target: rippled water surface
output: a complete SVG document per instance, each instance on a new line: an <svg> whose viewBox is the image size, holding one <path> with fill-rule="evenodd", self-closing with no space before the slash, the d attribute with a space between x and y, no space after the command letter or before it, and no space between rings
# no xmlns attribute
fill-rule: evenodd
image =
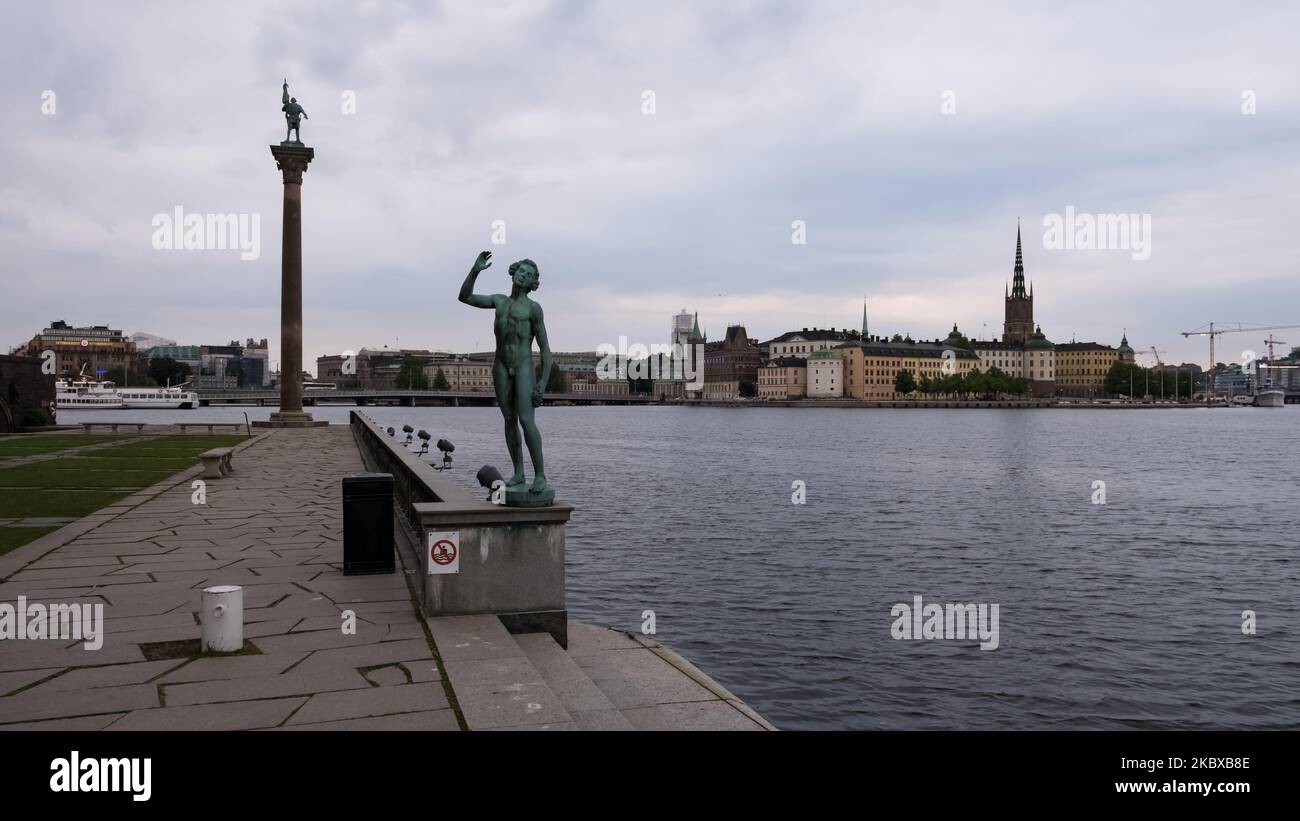
<svg viewBox="0 0 1300 821"><path fill-rule="evenodd" d="M1300 409L1058 410L891 410L629 407L541 408L548 473L561 498L577 506L568 531L568 603L574 618L639 631L644 610L654 610L658 636L782 728L1300 728L1300 500ZM409 423L457 444L455 477L472 487L477 467L488 462L510 472L495 408L367 408L382 425ZM970 641L894 640L890 608L917 595L929 602L997 603L1000 647L983 652ZM61 422L110 418L150 420L266 418L270 408L207 408L191 412L64 412ZM346 422L348 407L317 408L315 417ZM1242 610L1257 613L1258 635L1242 635ZM790 503L795 480L806 482L807 504ZM1095 480L1105 481L1106 505L1091 504Z"/></svg>

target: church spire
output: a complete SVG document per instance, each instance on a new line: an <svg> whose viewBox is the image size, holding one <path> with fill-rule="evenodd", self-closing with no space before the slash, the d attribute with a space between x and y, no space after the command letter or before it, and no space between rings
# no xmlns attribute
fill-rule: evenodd
<svg viewBox="0 0 1300 821"><path fill-rule="evenodd" d="M1025 287L1024 270L1020 227L1018 221L1014 271L1013 272L1013 282L1011 294L1012 298L1022 299L1027 298Z"/></svg>
<svg viewBox="0 0 1300 821"><path fill-rule="evenodd" d="M861 340L865 342L868 338L868 325L866 301L864 297L862 325L861 334Z"/></svg>
<svg viewBox="0 0 1300 821"><path fill-rule="evenodd" d="M701 334L698 319L698 310L694 316L694 320L693 327L688 338L690 342L700 342L705 340L704 336Z"/></svg>

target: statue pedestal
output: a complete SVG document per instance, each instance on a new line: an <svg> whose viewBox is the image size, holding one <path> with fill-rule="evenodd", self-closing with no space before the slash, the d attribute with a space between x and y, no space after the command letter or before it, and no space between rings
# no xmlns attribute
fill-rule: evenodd
<svg viewBox="0 0 1300 821"><path fill-rule="evenodd" d="M450 501L412 504L420 525L420 568L423 609L429 617L453 615L496 614L511 633L549 632L561 647L567 647L567 611L565 599L565 528L574 507L563 502L527 509L502 506L476 500L469 502ZM437 564L449 556L444 542L454 540L457 559L455 572L445 572ZM444 541L442 551L435 546Z"/></svg>
<svg viewBox="0 0 1300 821"><path fill-rule="evenodd" d="M517 488L506 488L505 493L505 506L509 507L528 508L542 507L553 504L555 497L555 490L549 487L545 490L540 492L533 492L527 484Z"/></svg>
<svg viewBox="0 0 1300 821"><path fill-rule="evenodd" d="M399 555L418 593L421 611L427 617L493 614L513 633L549 632L561 646L567 646L567 614L565 592L565 530L574 507L561 501L535 508L517 508L494 504L467 490L463 483L434 469L355 409L350 415L350 424L368 470L392 474Z"/></svg>
<svg viewBox="0 0 1300 821"><path fill-rule="evenodd" d="M269 421L264 422L260 421L254 422L251 424L257 427L280 428L299 428L321 426L328 426L328 421L317 421L308 413L300 411L297 412L275 412L271 414Z"/></svg>

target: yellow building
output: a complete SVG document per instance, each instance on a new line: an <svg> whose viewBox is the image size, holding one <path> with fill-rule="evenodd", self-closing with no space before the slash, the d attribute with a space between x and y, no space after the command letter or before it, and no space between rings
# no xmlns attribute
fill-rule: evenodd
<svg viewBox="0 0 1300 821"><path fill-rule="evenodd" d="M867 342L846 343L839 348L843 362L844 396L857 399L884 400L898 398L894 388L896 375L903 370L909 370L918 382L924 377L936 379L953 374L964 374L979 367L979 357L972 351L949 343L961 338L954 326L954 333L945 341L915 342L908 339L901 342L891 342L875 336Z"/></svg>
<svg viewBox="0 0 1300 821"><path fill-rule="evenodd" d="M1057 391L1059 395L1078 397L1090 397L1099 395L1104 391L1105 377L1116 362L1130 363L1134 362L1134 353L1127 341L1126 333L1118 349L1095 342L1073 342L1056 345L1055 366Z"/></svg>
<svg viewBox="0 0 1300 821"><path fill-rule="evenodd" d="M781 357L772 360L758 369L758 398L771 400L801 398L807 394L807 360L799 357Z"/></svg>

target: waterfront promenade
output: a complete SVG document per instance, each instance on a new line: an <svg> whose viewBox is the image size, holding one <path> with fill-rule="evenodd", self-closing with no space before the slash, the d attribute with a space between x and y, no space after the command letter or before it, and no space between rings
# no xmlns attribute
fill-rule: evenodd
<svg viewBox="0 0 1300 821"><path fill-rule="evenodd" d="M198 466L0 557L0 602L103 604L103 648L88 651L79 640L8 639L0 642L0 730L373 729L418 730L553 729L772 729L769 724L689 663L652 640L571 622L567 651L545 634L510 635L492 615L420 619L403 571L379 576L342 576L341 477L365 469L349 428L337 424L326 428L267 430L238 447L232 476L207 482L203 504L193 499ZM244 588L246 654L216 657L195 655L201 589L216 584L238 584ZM355 634L344 630L346 610L355 615Z"/></svg>

